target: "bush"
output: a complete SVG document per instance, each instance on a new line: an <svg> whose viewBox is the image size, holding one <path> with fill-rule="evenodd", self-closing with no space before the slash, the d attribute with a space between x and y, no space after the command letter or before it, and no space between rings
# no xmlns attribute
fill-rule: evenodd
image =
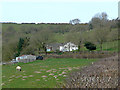
<svg viewBox="0 0 120 90"><path fill-rule="evenodd" d="M94 50L96 50L96 45L94 45L94 44L90 42L86 42L84 46L91 51Z"/></svg>
<svg viewBox="0 0 120 90"><path fill-rule="evenodd" d="M54 53L54 51L49 51L46 53L50 54Z"/></svg>
<svg viewBox="0 0 120 90"><path fill-rule="evenodd" d="M61 51L58 49L57 48L56 53L59 55L63 54L62 53L62 51Z"/></svg>

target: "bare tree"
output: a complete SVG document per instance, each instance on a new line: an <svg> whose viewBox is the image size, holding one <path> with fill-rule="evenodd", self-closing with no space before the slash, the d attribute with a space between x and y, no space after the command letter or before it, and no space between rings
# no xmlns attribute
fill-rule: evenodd
<svg viewBox="0 0 120 90"><path fill-rule="evenodd" d="M95 30L94 35L94 37L96 40L100 45L100 50L102 50L102 46L103 42L105 42L107 39L108 32L107 28L97 28L100 30Z"/></svg>
<svg viewBox="0 0 120 90"><path fill-rule="evenodd" d="M80 23L80 19L76 18L77 19L69 20L71 21L68 23L73 24L75 25Z"/></svg>
<svg viewBox="0 0 120 90"><path fill-rule="evenodd" d="M101 15L103 20L107 20L108 15L107 14L106 12L102 12Z"/></svg>
<svg viewBox="0 0 120 90"><path fill-rule="evenodd" d="M53 42L54 42L54 38L53 33L49 32L51 31L43 30L45 31L41 31L36 34L36 33L32 36L30 41L31 45L35 46L37 49L40 55L40 51L42 51L42 49L45 53L46 51L45 43L46 44Z"/></svg>
<svg viewBox="0 0 120 90"><path fill-rule="evenodd" d="M95 14L95 15L91 20L89 23L94 26L92 27L94 28L101 27L105 27L108 22L108 18L106 17L108 17L107 13L103 12L101 13L99 13Z"/></svg>
<svg viewBox="0 0 120 90"><path fill-rule="evenodd" d="M108 39L109 41L113 41L118 40L118 30L116 29L111 31L110 31L108 35Z"/></svg>
<svg viewBox="0 0 120 90"><path fill-rule="evenodd" d="M76 44L77 44L79 49L78 50L80 51L81 46L84 41L84 37L82 32L69 32L66 36L65 38L67 42L72 42Z"/></svg>
<svg viewBox="0 0 120 90"><path fill-rule="evenodd" d="M3 57L2 55L3 61L8 61L13 59L15 54L17 51L17 44L16 46L17 40L13 40L11 41L10 41L6 44L5 42L2 48L2 53Z"/></svg>

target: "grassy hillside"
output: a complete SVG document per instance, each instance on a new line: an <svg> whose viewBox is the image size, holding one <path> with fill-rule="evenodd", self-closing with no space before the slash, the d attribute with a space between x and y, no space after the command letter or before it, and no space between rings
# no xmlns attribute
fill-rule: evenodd
<svg viewBox="0 0 120 90"><path fill-rule="evenodd" d="M104 42L102 45L103 48L102 51L106 51L117 52L118 50L118 42L120 41L114 41L110 42ZM86 49L86 46L85 48L83 43L81 46L81 51L88 51L88 49ZM96 44L96 49L97 47L96 51L100 51L100 44Z"/></svg>
<svg viewBox="0 0 120 90"><path fill-rule="evenodd" d="M2 60L2 37L0 35L0 63Z"/></svg>
<svg viewBox="0 0 120 90"><path fill-rule="evenodd" d="M60 43L64 43L65 41L65 34L55 34L55 36L56 42Z"/></svg>
<svg viewBox="0 0 120 90"><path fill-rule="evenodd" d="M16 69L17 64L15 65L9 65L3 66L2 74L3 76L2 75L3 81L3 88L55 88L58 83L63 83L64 80L70 72L78 69L84 66L91 64L91 62L95 62L97 60L93 59L67 59L61 58L63 59L48 59L44 61L39 61L39 60L34 62L28 63L27 64L19 63L19 64L22 68L22 72L16 71L15 67Z"/></svg>
<svg viewBox="0 0 120 90"><path fill-rule="evenodd" d="M118 33L116 28L115 27L110 29L108 28L103 27L104 30L101 31L100 28L97 28L97 27L91 30L89 30L89 24L84 24L86 25L80 24L76 25L66 24L2 24L3 30L2 37L3 35L2 41L3 39L3 49L2 49L4 54L3 55L3 59L4 61L8 61L14 58L15 58L19 51L17 50L20 38L24 39L24 44L23 42L21 46L22 50L21 49L20 54L17 56L24 54L33 54L37 55L40 53L38 52L43 52L44 49L43 48L42 43L48 44L53 43L57 43L72 42L78 45L78 44L81 40L83 43L83 44L81 47L81 51L89 51L84 47L84 43L87 41L91 42L96 44L97 48L97 51L100 51L100 46L99 44L101 40L98 40L102 34L107 37L103 40L101 41L111 41L113 42L104 42L103 45L103 51L117 51L117 41L113 41L116 40L117 39L117 35ZM98 38L94 37L96 36L98 32L95 31L100 31L99 33L101 33ZM106 34L104 35L103 33L106 33L107 31L107 36ZM99 43L96 42L99 41ZM102 39L104 39L103 37Z"/></svg>

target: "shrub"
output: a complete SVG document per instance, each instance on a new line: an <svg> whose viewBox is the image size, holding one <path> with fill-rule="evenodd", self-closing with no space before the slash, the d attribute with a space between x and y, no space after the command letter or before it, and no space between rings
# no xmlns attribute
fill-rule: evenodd
<svg viewBox="0 0 120 90"><path fill-rule="evenodd" d="M84 46L91 51L94 50L96 50L96 45L94 45L94 44L90 42L86 42Z"/></svg>
<svg viewBox="0 0 120 90"><path fill-rule="evenodd" d="M50 54L55 52L54 51L49 51L46 53Z"/></svg>
<svg viewBox="0 0 120 90"><path fill-rule="evenodd" d="M61 51L58 49L57 48L56 53L59 55L63 54L62 53L62 51Z"/></svg>

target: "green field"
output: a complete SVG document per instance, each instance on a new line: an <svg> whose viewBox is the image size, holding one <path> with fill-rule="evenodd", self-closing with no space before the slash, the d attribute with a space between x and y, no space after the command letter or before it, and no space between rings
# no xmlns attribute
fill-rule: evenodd
<svg viewBox="0 0 120 90"><path fill-rule="evenodd" d="M106 51L117 52L118 50L118 42L120 41L113 41L111 42L104 42L102 45L102 51ZM81 51L87 51L89 50L85 48L84 45L80 45L83 47L81 47ZM100 44L96 44L96 51L100 51Z"/></svg>
<svg viewBox="0 0 120 90"><path fill-rule="evenodd" d="M118 42L120 41L113 41L111 42L107 42L103 43L102 48L103 46L103 51L118 51ZM100 51L100 45L97 45L97 51Z"/></svg>
<svg viewBox="0 0 120 90"><path fill-rule="evenodd" d="M60 59L49 59L42 61L39 60L32 62L24 64L25 63L20 63L18 64L22 67L22 71L20 72L15 69L17 65L6 65L2 67L2 78L3 88L53 88L58 87L58 83L60 83L64 82L64 80L69 74L71 72L75 70L77 70L84 66L89 65L93 62L97 61L95 60L97 59L74 59L70 58L68 59L62 58Z"/></svg>

